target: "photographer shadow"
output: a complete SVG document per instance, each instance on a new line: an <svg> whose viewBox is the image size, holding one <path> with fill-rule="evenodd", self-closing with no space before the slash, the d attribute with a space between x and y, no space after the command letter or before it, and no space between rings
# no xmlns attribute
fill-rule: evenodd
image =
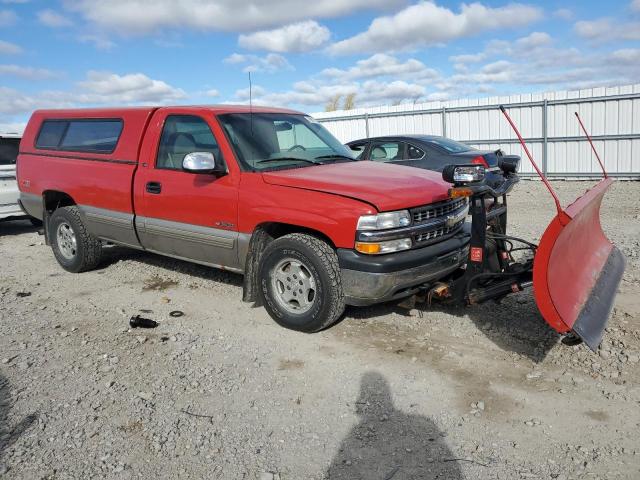
<svg viewBox="0 0 640 480"><path fill-rule="evenodd" d="M337 453L326 473L325 478L332 480L382 480L437 479L457 480L464 478L458 462L444 440L445 434L440 431L433 421L423 415L409 414L395 408L388 383L382 375L376 372L368 372L362 377L359 397L356 402L356 411L359 417L359 423L353 427L341 444Z"/></svg>
<svg viewBox="0 0 640 480"><path fill-rule="evenodd" d="M11 429L9 422L9 414L12 404L10 396L10 385L7 379L0 373L0 468L2 468L2 461L6 450L11 447L36 420L37 416L33 414L27 416Z"/></svg>

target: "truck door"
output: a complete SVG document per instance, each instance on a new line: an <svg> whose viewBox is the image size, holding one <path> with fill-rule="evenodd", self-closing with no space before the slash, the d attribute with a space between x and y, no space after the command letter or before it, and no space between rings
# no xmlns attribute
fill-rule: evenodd
<svg viewBox="0 0 640 480"><path fill-rule="evenodd" d="M194 115L192 111L181 113L178 108L171 111L159 110L151 121L140 156L140 164L134 180L134 203L136 214L136 226L141 243L146 250L233 270L241 268L238 258L238 232L237 228L238 172L221 175L185 172L182 168L182 161L187 154L195 152L212 152L216 162L225 162L219 147L221 138L216 139L211 126L217 127L213 115Z"/></svg>

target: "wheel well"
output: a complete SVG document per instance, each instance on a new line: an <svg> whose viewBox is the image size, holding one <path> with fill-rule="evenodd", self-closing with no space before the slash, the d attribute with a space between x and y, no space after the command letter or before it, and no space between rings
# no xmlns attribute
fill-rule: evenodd
<svg viewBox="0 0 640 480"><path fill-rule="evenodd" d="M63 192L51 190L43 192L44 205L46 212L51 213L57 209L61 207L76 205L76 203L71 196Z"/></svg>
<svg viewBox="0 0 640 480"><path fill-rule="evenodd" d="M333 248L335 248L333 241L323 233L313 229L296 225L277 222L262 223L256 227L256 231L260 229L266 232L272 239L276 239L285 235L296 233L305 233L318 238L324 241Z"/></svg>
<svg viewBox="0 0 640 480"><path fill-rule="evenodd" d="M258 267L262 253L268 244L272 241L285 235L296 233L305 233L325 241L330 247L335 249L335 246L331 239L324 234L315 230L308 228L290 224L275 222L269 222L258 225L254 231L250 243L245 265L245 270L243 290L243 301L248 302L257 302L258 298L257 294L258 284Z"/></svg>

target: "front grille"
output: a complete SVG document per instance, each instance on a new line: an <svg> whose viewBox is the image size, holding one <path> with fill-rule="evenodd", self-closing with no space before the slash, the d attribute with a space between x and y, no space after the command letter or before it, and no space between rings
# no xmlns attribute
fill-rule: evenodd
<svg viewBox="0 0 640 480"><path fill-rule="evenodd" d="M399 239L411 238L414 248L421 248L431 244L443 241L459 232L465 222L468 210L467 199L449 200L419 207L410 210L412 224L405 227L375 231L358 231L356 239L360 242L381 242Z"/></svg>
<svg viewBox="0 0 640 480"><path fill-rule="evenodd" d="M467 201L466 197L458 200L451 200L430 205L415 208L411 210L414 225L420 224L432 219L444 216L459 209L466 205Z"/></svg>
<svg viewBox="0 0 640 480"><path fill-rule="evenodd" d="M465 221L462 221L452 227L447 227L443 226L430 231L418 234L414 238L415 244L420 244L445 236L458 230L462 225Z"/></svg>

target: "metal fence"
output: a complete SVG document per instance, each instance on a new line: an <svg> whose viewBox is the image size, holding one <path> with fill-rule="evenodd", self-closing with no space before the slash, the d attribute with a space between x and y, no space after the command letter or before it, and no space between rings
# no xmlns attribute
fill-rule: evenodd
<svg viewBox="0 0 640 480"><path fill-rule="evenodd" d="M499 110L499 105L504 105L520 129L534 157L545 173L553 177L595 177L601 174L597 161L579 127L574 112L579 113L591 135L608 172L613 176L640 179L640 84L628 86L497 97L370 108L345 111L317 113L313 115L343 142L376 136L410 134L427 134L447 136L482 149L495 150L499 148L506 152L523 156L522 173L526 175L534 172L514 134Z"/></svg>

